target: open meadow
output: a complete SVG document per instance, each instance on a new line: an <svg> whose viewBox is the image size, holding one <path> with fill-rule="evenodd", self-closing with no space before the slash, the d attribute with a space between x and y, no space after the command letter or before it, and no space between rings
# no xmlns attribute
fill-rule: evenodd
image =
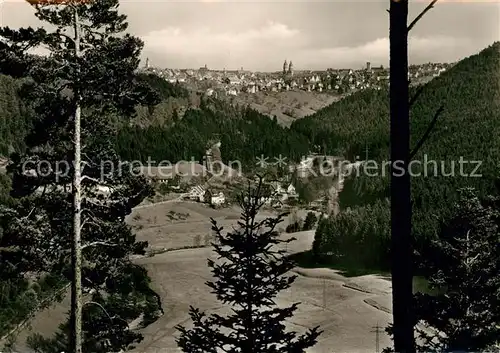
<svg viewBox="0 0 500 353"><path fill-rule="evenodd" d="M172 202L134 210L127 220L136 230L138 240L147 240L156 255L142 257L135 260L147 269L152 280L154 290L158 292L161 298L164 314L154 323L142 330L145 339L133 350L134 353L179 352L175 342L177 324L189 324L188 310L190 305L212 312L223 312L228 309L218 303L204 283L212 278L206 260L215 256L209 246L205 246L205 236L210 233L210 216L227 230L236 223L240 212L238 208L212 209L202 204L187 202ZM278 305L289 305L295 302L302 303L289 324L289 328L299 332L319 324L323 332L317 345L308 351L311 353L350 352L374 352L376 343L375 326L382 327L379 339L381 348L391 343L383 330L390 320L391 295L390 281L374 275L351 278L347 278L330 269L308 269L296 268L291 272L298 277L290 289L280 294L277 301ZM53 333L69 308L68 296L61 303L39 313L31 323L31 330L27 328L19 335L16 346L17 351L28 352L25 341L31 331L47 335ZM292 234L282 233L283 239L293 236L298 239L287 246L287 252L294 253L310 250L315 231L305 231ZM262 212L259 217L271 216L272 212ZM287 218L282 225L283 229L289 223Z"/></svg>

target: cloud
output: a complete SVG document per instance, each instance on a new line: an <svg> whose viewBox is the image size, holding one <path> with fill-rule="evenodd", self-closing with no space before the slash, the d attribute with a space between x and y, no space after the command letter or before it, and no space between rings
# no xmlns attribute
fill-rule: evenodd
<svg viewBox="0 0 500 353"><path fill-rule="evenodd" d="M304 41L300 31L278 22L269 21L266 25L258 28L232 32L228 31L215 31L208 27L201 27L189 30L178 27L168 27L162 30L153 31L142 37L145 43L145 51L164 56L166 60L173 58L175 62L181 59L186 61L183 66L208 64L212 67L220 67L226 64L228 68L243 66L247 67L264 66L272 60L276 60L276 56L282 57L294 47Z"/></svg>
<svg viewBox="0 0 500 353"><path fill-rule="evenodd" d="M330 67L354 67L363 66L368 60L375 65L388 65L389 40L386 36L354 46L310 46L313 37L282 23L269 21L266 25L259 28L233 32L229 31L215 31L209 27L187 30L176 27L170 27L157 31L153 31L143 37L145 44L145 52L156 58L165 58L167 67L199 67L205 64L215 69L244 67L252 69L271 71L280 70L283 60L293 60L296 69L324 69ZM430 61L445 61L456 60L470 54L471 42L468 38L438 35L434 36L414 36L409 38L410 63L418 63ZM161 67L164 63L158 63Z"/></svg>
<svg viewBox="0 0 500 353"><path fill-rule="evenodd" d="M292 60L297 69L318 69L330 67L361 67L369 60L374 65L388 65L388 15L386 11L389 4L384 0L264 0L191 0L187 1L171 0L120 0L121 10L127 15L130 24L129 31L146 41L142 57L149 57L151 64L166 67L199 67L206 64L212 68L245 68L257 70L280 70L284 59ZM500 0L440 0L433 10L428 13L411 32L410 53L410 63L434 61L454 61L477 52L499 38L498 23L500 19ZM15 27L39 24L26 0L0 0L0 24ZM411 0L409 18L414 19L430 0Z"/></svg>
<svg viewBox="0 0 500 353"><path fill-rule="evenodd" d="M169 51L180 49L184 50L186 53L191 52L195 53L208 52L231 46L235 51L242 50L248 46L258 44L262 41L265 43L272 43L275 41L289 40L294 38L299 34L298 30L289 28L287 25L275 22L268 22L268 24L262 28L254 29L238 32L214 32L209 27L205 27L189 30L182 29L178 27L168 27L162 30L153 31L143 37L143 39L149 48Z"/></svg>
<svg viewBox="0 0 500 353"><path fill-rule="evenodd" d="M350 47L339 47L318 49L314 56L315 60L308 64L317 67L322 65L320 64L330 63L329 67L337 67L351 64L356 65L363 65L367 60L376 65L388 65L389 57L389 37L384 37L370 41L358 46ZM458 59L469 52L460 49L470 47L470 40L463 38L459 38L448 36L442 36L422 37L414 36L409 38L409 57L410 61L415 63L429 61L446 61ZM304 56L303 60L308 60Z"/></svg>

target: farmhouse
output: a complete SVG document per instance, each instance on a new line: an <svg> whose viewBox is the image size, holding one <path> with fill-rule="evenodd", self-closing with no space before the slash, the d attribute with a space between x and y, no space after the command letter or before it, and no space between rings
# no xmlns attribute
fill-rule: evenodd
<svg viewBox="0 0 500 353"><path fill-rule="evenodd" d="M193 187L189 193L188 196L189 199L193 201L204 202L205 200L205 193L206 193L205 189L201 186L197 185L198 186Z"/></svg>
<svg viewBox="0 0 500 353"><path fill-rule="evenodd" d="M220 193L211 197L211 204L214 206L219 206L225 203L226 201L225 196L223 192L220 192Z"/></svg>
<svg viewBox="0 0 500 353"><path fill-rule="evenodd" d="M298 194L296 191L295 186L294 188L293 184L290 184L287 189L287 193L289 198L298 198L299 195Z"/></svg>

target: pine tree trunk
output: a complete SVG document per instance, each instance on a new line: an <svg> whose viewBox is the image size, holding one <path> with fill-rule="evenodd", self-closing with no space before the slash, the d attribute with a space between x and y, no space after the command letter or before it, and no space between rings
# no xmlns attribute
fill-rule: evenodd
<svg viewBox="0 0 500 353"><path fill-rule="evenodd" d="M81 250L81 140L81 110L78 92L74 92L76 104L74 120L74 145L75 149L74 162L74 180L73 184L74 208L73 233L72 264L73 273L71 297L71 353L82 353L82 292L81 269L82 257ZM74 9L75 51L75 57L80 57L80 29L77 8Z"/></svg>
<svg viewBox="0 0 500 353"><path fill-rule="evenodd" d="M410 143L408 77L408 32L407 28L408 8L408 0L390 0L390 113L391 145L391 163L398 163L391 174L391 222L392 244L392 266L394 349L399 353L410 353L415 352L413 327L412 260L411 232L411 200L410 177L408 170Z"/></svg>

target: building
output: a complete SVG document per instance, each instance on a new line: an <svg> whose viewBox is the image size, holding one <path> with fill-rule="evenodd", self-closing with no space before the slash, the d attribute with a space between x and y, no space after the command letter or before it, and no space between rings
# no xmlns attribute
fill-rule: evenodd
<svg viewBox="0 0 500 353"><path fill-rule="evenodd" d="M295 186L294 188L293 184L290 184L287 189L288 198L298 198L299 195L298 194L296 191Z"/></svg>
<svg viewBox="0 0 500 353"><path fill-rule="evenodd" d="M238 95L238 91L234 88L231 88L227 90L227 94L229 95L236 96Z"/></svg>
<svg viewBox="0 0 500 353"><path fill-rule="evenodd" d="M212 197L213 195L211 191L207 189L204 194L203 197L203 201L204 203L208 203L211 204Z"/></svg>
<svg viewBox="0 0 500 353"><path fill-rule="evenodd" d="M273 198L271 197L267 197L263 196L258 200L262 203L266 205L268 205L272 204L273 200ZM249 200L248 196L245 196L244 199L245 202L248 202Z"/></svg>
<svg viewBox="0 0 500 353"><path fill-rule="evenodd" d="M206 64L205 65L205 66L200 68L199 71L199 73L204 74L205 74L209 71Z"/></svg>
<svg viewBox="0 0 500 353"><path fill-rule="evenodd" d="M193 187L190 191L188 195L188 198L193 201L204 202L206 190L201 186L198 185L198 186Z"/></svg>
<svg viewBox="0 0 500 353"><path fill-rule="evenodd" d="M225 196L223 192L220 192L220 193L216 195L212 195L211 200L211 205L216 206L220 206L226 202Z"/></svg>

